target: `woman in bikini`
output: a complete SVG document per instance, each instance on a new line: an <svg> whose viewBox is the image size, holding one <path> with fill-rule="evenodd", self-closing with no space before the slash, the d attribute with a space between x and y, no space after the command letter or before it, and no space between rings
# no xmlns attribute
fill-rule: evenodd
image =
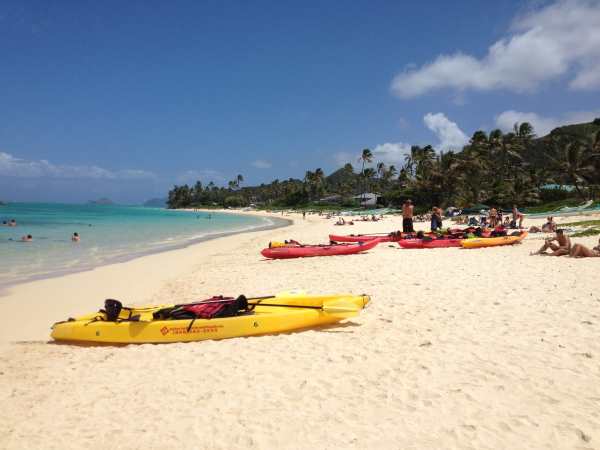
<svg viewBox="0 0 600 450"><path fill-rule="evenodd" d="M497 222L497 213L498 215L497 209L492 207L489 212L489 225L492 229L493 228L496 226Z"/></svg>
<svg viewBox="0 0 600 450"><path fill-rule="evenodd" d="M600 238L599 240L598 245L590 249L581 244L576 244L571 248L570 253L570 257L600 257Z"/></svg>

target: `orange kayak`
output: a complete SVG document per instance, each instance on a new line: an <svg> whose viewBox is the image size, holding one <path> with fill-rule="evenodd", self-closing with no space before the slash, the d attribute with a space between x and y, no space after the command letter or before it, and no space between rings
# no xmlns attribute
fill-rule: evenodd
<svg viewBox="0 0 600 450"><path fill-rule="evenodd" d="M497 246L512 245L521 242L528 234L525 230L516 236L507 236L484 238L477 238L467 239L463 240L461 244L463 248L471 249L476 248L481 248Z"/></svg>

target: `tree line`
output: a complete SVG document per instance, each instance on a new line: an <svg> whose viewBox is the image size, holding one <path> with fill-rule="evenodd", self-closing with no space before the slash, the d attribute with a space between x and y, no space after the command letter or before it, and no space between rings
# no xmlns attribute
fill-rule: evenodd
<svg viewBox="0 0 600 450"><path fill-rule="evenodd" d="M476 131L467 145L458 151L437 152L431 145L411 147L410 153L396 166L377 161L371 149L363 149L358 161L358 171L349 163L326 177L322 168L307 171L302 179L275 180L267 184L242 187L243 178L240 174L225 187L215 185L212 181L204 186L199 180L192 186L184 184L169 190L168 207L173 208L201 206L238 207L253 204L269 207L301 207L329 201L343 207L357 206L356 197L365 192L377 192L381 197L382 206L398 206L409 197L419 206L455 206L462 207L482 203L506 207L515 204L526 206L573 196L583 200L600 195L600 118L591 123L559 127L546 136L537 138L531 125L527 123L516 124L511 132L505 133L497 129L490 132ZM549 188L548 185L568 186L572 192Z"/></svg>

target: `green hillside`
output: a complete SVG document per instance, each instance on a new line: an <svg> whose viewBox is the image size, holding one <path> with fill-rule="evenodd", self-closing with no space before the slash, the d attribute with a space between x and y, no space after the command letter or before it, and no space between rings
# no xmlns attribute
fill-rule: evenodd
<svg viewBox="0 0 600 450"><path fill-rule="evenodd" d="M357 169L348 164L326 176L320 168L306 171L303 179L278 180L258 186L242 186L243 177L239 175L225 187L215 186L212 182L206 185L199 181L193 186L176 186L169 192L168 205L173 208L196 205L221 206L245 206L253 204L269 207L296 207L315 204L324 197L339 198L340 203L348 206L354 195L368 191L380 193L382 206L398 206L409 197L421 208L427 209L434 205L463 207L478 203L509 208L513 203L525 207L553 201L597 199L600 195L600 117L592 122L558 127L546 136L538 137L529 123L516 124L513 131L504 134L501 130L477 131L460 151L438 152L431 146L413 146L400 167L389 166L377 160L369 149L364 149ZM548 189L548 186L570 186L569 190Z"/></svg>

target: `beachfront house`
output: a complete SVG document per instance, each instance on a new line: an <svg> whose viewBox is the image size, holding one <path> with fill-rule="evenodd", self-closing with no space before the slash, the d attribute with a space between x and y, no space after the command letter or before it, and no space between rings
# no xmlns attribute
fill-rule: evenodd
<svg viewBox="0 0 600 450"><path fill-rule="evenodd" d="M318 203L323 204L338 204L342 202L342 196L338 194L334 194L322 198L318 200Z"/></svg>
<svg viewBox="0 0 600 450"><path fill-rule="evenodd" d="M361 204L359 205L364 207L368 206L376 206L378 202L381 197L381 195L377 193L365 193L352 197Z"/></svg>

